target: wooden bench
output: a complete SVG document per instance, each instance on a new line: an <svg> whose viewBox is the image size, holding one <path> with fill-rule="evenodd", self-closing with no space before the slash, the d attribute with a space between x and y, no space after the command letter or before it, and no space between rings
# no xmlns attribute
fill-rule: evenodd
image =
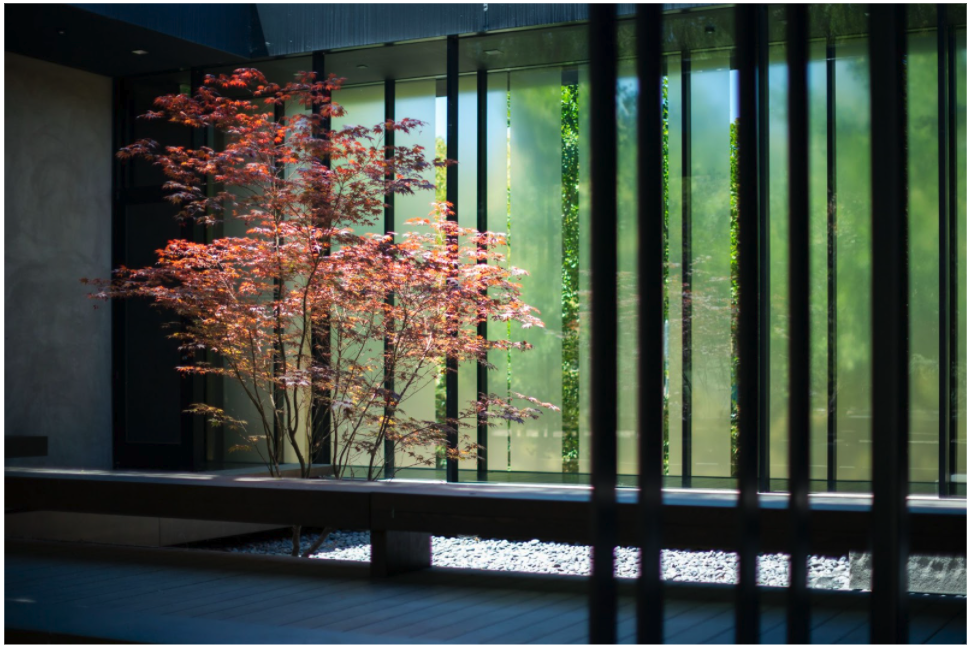
<svg viewBox="0 0 969 648"><path fill-rule="evenodd" d="M431 563L431 535L472 535L495 538L591 543L591 491L585 487L488 484L438 484L229 477L194 473L190 474L6 468L5 506L8 510L61 511L123 515L147 515L176 518L370 530L371 534L371 574L378 577L429 567ZM735 550L739 539L736 494L728 492L665 491L662 522L666 549ZM812 553L832 555L870 550L871 497L819 495L811 497ZM909 552L966 556L966 501L911 498ZM761 552L787 551L789 520L785 494L762 494L761 503ZM627 547L637 545L636 489L618 490L620 542Z"/></svg>

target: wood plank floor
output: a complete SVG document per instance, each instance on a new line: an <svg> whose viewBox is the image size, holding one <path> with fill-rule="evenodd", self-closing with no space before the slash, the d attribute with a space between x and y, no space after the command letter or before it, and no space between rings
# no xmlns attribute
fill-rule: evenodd
<svg viewBox="0 0 969 648"><path fill-rule="evenodd" d="M274 644L303 643L499 643L587 643L587 582L585 578L464 570L435 569L379 581L369 579L367 564L245 555L181 549L151 549L58 543L8 541L5 546L5 641L65 642L85 639L107 642ZM664 610L666 642L675 644L732 643L735 634L731 587L677 584L667 587ZM813 643L865 643L869 640L867 596L851 592L816 592L812 610ZM912 595L912 643L966 644L965 598ZM764 590L761 635L764 643L783 643L785 635L783 590ZM635 643L634 598L630 582L621 584L618 636L621 643Z"/></svg>

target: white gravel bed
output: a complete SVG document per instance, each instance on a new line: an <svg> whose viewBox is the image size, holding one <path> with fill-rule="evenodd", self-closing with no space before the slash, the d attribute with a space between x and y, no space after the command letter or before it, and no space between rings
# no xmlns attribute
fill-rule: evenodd
<svg viewBox="0 0 969 648"><path fill-rule="evenodd" d="M556 574L588 575L590 571L590 546L549 542L482 539L474 537L445 537L433 536L432 541L432 565L440 567L464 568ZM689 582L735 583L738 557L733 552L663 550L662 565L663 580ZM311 558L357 561L370 561L370 540L368 531L334 531ZM847 589L849 581L849 564L847 556L836 558L812 556L809 561L809 587L828 589ZM232 552L290 555L291 549L291 535L283 533L273 538L238 542L206 543L209 548ZM759 558L759 584L770 586L786 586L788 582L789 557L785 554L767 554ZM616 575L625 578L636 578L639 571L639 550L620 546L617 550ZM306 551L318 537L318 533L306 532L301 539L302 551Z"/></svg>

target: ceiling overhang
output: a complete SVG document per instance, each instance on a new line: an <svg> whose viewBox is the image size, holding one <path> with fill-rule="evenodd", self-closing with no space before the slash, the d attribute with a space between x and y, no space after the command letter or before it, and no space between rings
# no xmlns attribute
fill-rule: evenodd
<svg viewBox="0 0 969 648"><path fill-rule="evenodd" d="M4 6L5 20L5 51L11 52L110 77L132 76L199 66L229 65L248 62L248 57L98 14L75 6L63 5L8 4ZM146 54L134 54L141 50Z"/></svg>

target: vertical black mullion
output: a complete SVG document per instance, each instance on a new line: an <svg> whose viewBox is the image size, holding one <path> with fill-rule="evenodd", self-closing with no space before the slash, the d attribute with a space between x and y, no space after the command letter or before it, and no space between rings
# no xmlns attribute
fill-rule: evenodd
<svg viewBox="0 0 969 648"><path fill-rule="evenodd" d="M811 392L810 282L809 165L807 63L808 59L807 10L806 5L788 5L787 52L789 87L788 105L789 139L788 245L789 249L789 437L788 441L789 499L791 529L790 558L790 576L787 605L787 644L806 644L810 642L810 602L807 588L809 543L809 503Z"/></svg>
<svg viewBox="0 0 969 648"><path fill-rule="evenodd" d="M274 444L280 466L285 455L284 430L280 428L281 419L286 415L285 403L287 399L286 392L274 383L273 390L273 399L276 411L273 418L274 428ZM275 346L274 353L274 379L280 378L283 366L283 357L284 349ZM283 282L279 277L274 277L274 293L273 298L277 303L281 300L284 287ZM273 108L274 112L273 117L275 123L279 123L285 116L285 105L277 103ZM276 177L284 175L283 166L278 166L276 170ZM277 245L282 246L283 242L277 233ZM273 334L278 340L278 324L277 329Z"/></svg>
<svg viewBox="0 0 969 648"><path fill-rule="evenodd" d="M459 41L457 35L449 35L447 39L446 92L447 96L447 159L458 161L458 79ZM447 439L447 446L449 450L457 449L458 387L458 369L456 356L449 355L446 360L446 417L449 428ZM459 206L458 185L458 166L452 165L447 168L446 199L452 206L448 219L457 223ZM457 482L459 478L457 459L449 457L446 461L446 478L448 482ZM449 248L456 253L457 237L451 236L448 241ZM459 263L455 253L452 263Z"/></svg>
<svg viewBox="0 0 969 648"><path fill-rule="evenodd" d="M682 385L681 389L682 411L681 416L682 430L681 472L683 488L690 488L692 484L692 278L693 270L692 247L692 186L691 182L692 148L691 130L692 126L691 65L690 52L686 50L682 53L681 72L681 96L682 104L681 155L682 159L681 174L682 231L681 274L682 294L681 298L682 318Z"/></svg>
<svg viewBox="0 0 969 648"><path fill-rule="evenodd" d="M211 460L215 466L224 466L227 450L225 427L206 424L206 445L211 438ZM227 377L220 375L209 375L207 379L207 386L206 403L224 409L226 404L225 397L225 386L228 381ZM226 233L224 215L213 224L209 226L209 236L208 241L214 241L225 237ZM222 134L210 127L206 134L206 143L216 150L220 149L224 143ZM208 196L213 197L224 189L224 184L215 182L215 177L210 175L206 187ZM217 353L208 352L208 360L212 366L222 369L226 366L225 359Z"/></svg>
<svg viewBox="0 0 969 648"><path fill-rule="evenodd" d="M836 140L836 48L833 40L829 40L826 47L826 135L827 207L827 400L827 454L826 458L827 472L827 491L837 490L837 275L837 173Z"/></svg>
<svg viewBox="0 0 969 648"><path fill-rule="evenodd" d="M771 491L770 450L770 359L771 302L770 295L770 197L769 84L768 15L767 6L759 5L757 9L757 30L759 46L757 56L758 61L757 76L758 129L759 215L759 250L760 314L760 344L758 360L759 364L760 382L765 388L759 393L758 460L759 490L763 492Z"/></svg>
<svg viewBox="0 0 969 648"><path fill-rule="evenodd" d="M592 572L589 596L589 642L600 644L616 644L617 590L614 574L614 550L618 543L618 514L616 496L617 474L617 345L617 241L616 156L617 148L615 102L617 74L616 7L610 4L589 5L590 101L590 210L596 215L591 233L591 345L590 388L592 514Z"/></svg>
<svg viewBox="0 0 969 648"><path fill-rule="evenodd" d="M938 485L939 498L950 495L949 444L951 394L950 375L952 359L949 347L951 338L949 307L950 298L949 219L949 169L950 159L948 131L948 67L951 63L948 58L948 29L945 4L937 6L937 38L938 136L939 264L939 424Z"/></svg>
<svg viewBox="0 0 969 648"><path fill-rule="evenodd" d="M180 388L182 451L184 452L185 464L193 470L201 470L205 455L205 429L206 425L204 417L193 414L185 413L193 404L206 402L205 377L193 374L182 377ZM205 243L205 226L194 222L186 222L186 238L196 243ZM204 76L201 68L191 68L189 80L189 92L192 96L204 81ZM198 149L205 145L205 130L193 127L190 137L190 148ZM190 319L182 318L182 326L186 327L190 326ZM191 358L183 357L183 362L189 362Z"/></svg>
<svg viewBox="0 0 969 648"><path fill-rule="evenodd" d="M325 390L313 401L312 418L312 438L317 447L310 460L315 463L330 464L332 460L333 439L331 433L331 413L329 405L329 393ZM313 353L316 357L316 364L322 368L329 365L330 331L328 324L324 324L314 332L312 343ZM316 75L317 82L325 79L325 54L320 51L313 51L311 66ZM324 116L318 128L325 138L331 126L330 117ZM321 104L313 104L313 114L320 114ZM328 243L321 253L327 257L331 252ZM330 162L328 154L321 162L328 169Z"/></svg>
<svg viewBox="0 0 969 648"><path fill-rule="evenodd" d="M129 139L128 127L131 110L127 81L116 77L112 83L112 95L113 117L111 150L107 152L112 162L112 235L111 268L117 268L125 265L126 232L125 204L123 198L131 165L125 165L114 155ZM119 468L124 450L126 407L125 337L126 304L124 300L112 300L110 304L111 320L112 409L113 451L112 463Z"/></svg>
<svg viewBox="0 0 969 648"><path fill-rule="evenodd" d="M873 456L871 639L873 643L908 643L907 594L907 516L909 411L908 366L908 267L906 244L907 217L905 92L904 59L906 47L905 5L871 5L870 12L872 202L872 422Z"/></svg>
<svg viewBox="0 0 969 648"><path fill-rule="evenodd" d="M757 120L758 113L757 86L758 48L766 46L759 38L757 27L757 6L740 4L735 10L738 39L739 94L738 251L739 260L738 399L739 538L739 580L736 590L736 642L750 644L759 642L759 604L756 579L757 571L759 513L758 509L757 446L759 431L759 400L763 386L759 380L759 304L763 297L759 289L759 226Z"/></svg>
<svg viewBox="0 0 969 648"><path fill-rule="evenodd" d="M959 312L958 305L959 291L953 288L952 283L958 275L958 195L957 135L956 120L957 113L956 72L956 37L955 30L950 23L947 36L948 64L947 94L948 112L947 132L948 136L948 192L949 242L948 257L950 284L948 309L950 338L948 348L949 391L948 424L949 463L948 467L949 495L955 495L955 487L950 477L955 473L958 454L957 438L958 412L957 403L959 384L957 373L959 353L966 353L958 348Z"/></svg>
<svg viewBox="0 0 969 648"><path fill-rule="evenodd" d="M396 83L394 79L386 79L384 85L385 123L395 121L395 91ZM395 473L395 450L393 441L385 438L384 443L384 478L392 478ZM395 216L394 211L395 195L391 192L385 195L384 228L384 234L393 233ZM395 384L394 375L387 362L389 358L392 342L389 337L385 337L384 342L385 363L384 374L384 389L393 394ZM394 128L386 128L385 133L385 159L392 162L394 158L395 132ZM394 177L393 166L388 166L385 173L385 180L390 183ZM390 418L393 414L393 408L385 407L384 417ZM391 291L387 297L388 305L394 306L394 295Z"/></svg>
<svg viewBox="0 0 969 648"><path fill-rule="evenodd" d="M638 342L640 357L638 368L639 407L638 420L640 487L638 519L641 554L641 568L637 583L637 642L643 644L663 643L663 594L661 577L662 487L664 421L664 286L664 225L661 48L661 4L638 5L636 34L639 93L637 110L639 116L637 182L639 190L638 215L638 272L640 288Z"/></svg>
<svg viewBox="0 0 969 648"><path fill-rule="evenodd" d="M487 103L488 77L486 69L477 70L477 217L476 228L480 233L488 230L487 205L488 182L487 169L488 162L487 153ZM486 482L488 468L487 447L487 422L483 415L478 419L477 432L478 455L477 470L477 480ZM488 394L488 369L484 364L478 363L476 372L478 398L482 398ZM483 340L488 340L487 319L478 323L477 334ZM485 263L483 259L478 263Z"/></svg>

